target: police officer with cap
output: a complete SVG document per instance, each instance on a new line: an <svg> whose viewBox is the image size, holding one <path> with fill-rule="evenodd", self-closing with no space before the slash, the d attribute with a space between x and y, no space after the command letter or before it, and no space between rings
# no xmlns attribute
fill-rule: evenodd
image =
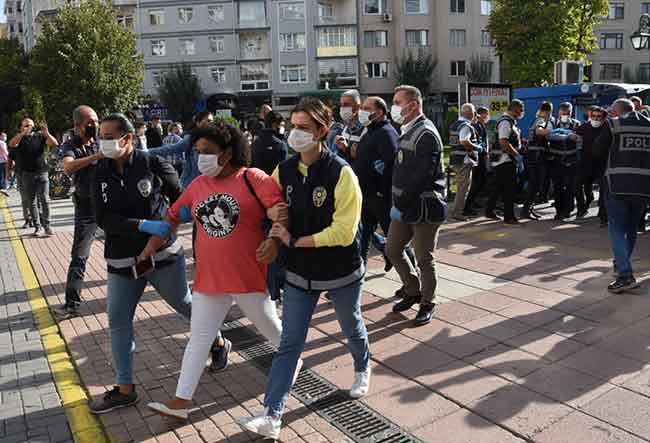
<svg viewBox="0 0 650 443"><path fill-rule="evenodd" d="M650 119L635 110L633 102L627 99L617 99L613 105L614 114L619 117L609 119L607 129L596 142L594 148L609 157L605 174L608 185L607 209L609 222L608 227L614 258L614 267L617 278L607 287L610 292L619 293L636 288L638 284L633 275L631 259L637 235L637 227L639 220L650 200Z"/></svg>
<svg viewBox="0 0 650 443"><path fill-rule="evenodd" d="M549 138L550 145L549 152L554 159L552 164L551 173L554 189L554 204L556 211L555 221L559 221L569 218L574 206L574 202L577 174L578 152L578 137L575 131L580 127L580 122L572 117L573 106L568 101L560 104L555 127L561 129L568 130L571 134L567 137L554 137L552 133Z"/></svg>
<svg viewBox="0 0 650 443"><path fill-rule="evenodd" d="M81 300L80 295L83 283L87 261L89 257L92 243L97 227L92 202L91 184L97 162L103 158L97 144L98 128L99 124L97 115L91 107L83 105L77 107L73 112L74 136L62 145L64 173L72 176L75 188L72 198L74 205L74 234L65 292L65 303L62 308L55 310L56 315L62 319L77 316Z"/></svg>

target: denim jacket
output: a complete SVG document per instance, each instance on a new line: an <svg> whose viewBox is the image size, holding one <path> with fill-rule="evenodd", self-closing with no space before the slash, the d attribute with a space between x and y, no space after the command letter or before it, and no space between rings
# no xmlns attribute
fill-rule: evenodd
<svg viewBox="0 0 650 443"><path fill-rule="evenodd" d="M157 148L149 149L149 153L159 156L165 157L176 155L182 155L189 150L189 155L185 155L185 162L182 174L180 178L181 184L184 190L194 179L200 175L198 168L198 154L196 149L193 145L191 150L188 149L190 144L190 135L185 135L181 141L173 144L164 145Z"/></svg>

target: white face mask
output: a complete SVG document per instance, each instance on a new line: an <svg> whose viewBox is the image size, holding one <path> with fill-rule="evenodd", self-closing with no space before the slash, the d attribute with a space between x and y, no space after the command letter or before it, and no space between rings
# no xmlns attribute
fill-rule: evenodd
<svg viewBox="0 0 650 443"><path fill-rule="evenodd" d="M372 122L371 118L373 114L371 112L364 110L360 110L359 113L359 121L361 125L365 127L369 126Z"/></svg>
<svg viewBox="0 0 650 443"><path fill-rule="evenodd" d="M223 166L218 163L219 155L215 154L199 154L197 164L199 172L203 175L211 177L215 177L219 175L223 168Z"/></svg>
<svg viewBox="0 0 650 443"><path fill-rule="evenodd" d="M280 126L278 129L278 134L280 135L284 135L286 130L284 126Z"/></svg>
<svg viewBox="0 0 650 443"><path fill-rule="evenodd" d="M570 116L566 115L562 115L561 117L560 115L560 121L563 123L568 123L570 120Z"/></svg>
<svg viewBox="0 0 650 443"><path fill-rule="evenodd" d="M339 113L342 119L346 122L350 121L351 120L353 116L353 112L352 107L341 107Z"/></svg>
<svg viewBox="0 0 650 443"><path fill-rule="evenodd" d="M598 128L602 126L603 122L604 121L596 120L590 120L590 123L593 128Z"/></svg>
<svg viewBox="0 0 650 443"><path fill-rule="evenodd" d="M120 157L124 153L124 148L119 146L119 142L123 137L119 139L109 140L100 139L99 142L100 150L106 158L115 159Z"/></svg>
<svg viewBox="0 0 650 443"><path fill-rule="evenodd" d="M405 117L406 116L402 116L403 107L396 105L392 105L391 110L391 117L395 123L400 124L404 121Z"/></svg>
<svg viewBox="0 0 650 443"><path fill-rule="evenodd" d="M288 143L291 148L295 151L299 153L308 151L316 146L318 143L314 138L314 136L309 132L298 129L293 129L290 134L288 138Z"/></svg>

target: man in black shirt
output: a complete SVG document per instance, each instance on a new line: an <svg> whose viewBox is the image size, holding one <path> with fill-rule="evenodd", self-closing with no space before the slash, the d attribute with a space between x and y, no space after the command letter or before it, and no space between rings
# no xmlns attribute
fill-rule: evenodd
<svg viewBox="0 0 650 443"><path fill-rule="evenodd" d="M97 145L98 118L94 110L87 106L79 106L73 112L73 119L75 135L62 145L63 157L63 166L65 173L72 176L75 187L74 193L72 197L75 209L75 216L74 235L71 253L71 260L68 271L65 295L65 304L62 309L54 311L63 319L77 316L81 300L80 296L84 278L86 265L97 226L92 206L91 191L91 183L97 161L103 158Z"/></svg>
<svg viewBox="0 0 650 443"><path fill-rule="evenodd" d="M160 117L156 116L157 117L153 117L150 127L146 130L145 134L147 142L147 149L159 147L163 145L163 131Z"/></svg>
<svg viewBox="0 0 650 443"><path fill-rule="evenodd" d="M266 114L265 128L261 130L258 138L253 142L251 147L252 157L252 166L260 169L271 175L278 165L287 158L288 152L288 148L287 144L284 140L285 128L285 123L284 118L279 112L271 111Z"/></svg>
<svg viewBox="0 0 650 443"><path fill-rule="evenodd" d="M49 133L47 125L43 124L40 132L35 131L33 119L25 118L21 121L20 132L10 140L9 146L16 149L17 162L20 166L22 173L22 183L29 208L31 218L35 228L34 235L39 236L42 226L47 236L52 235L49 217L49 184L48 171L45 159L46 151L46 146L54 147L58 146L58 141ZM39 214L38 205L42 208L42 215Z"/></svg>

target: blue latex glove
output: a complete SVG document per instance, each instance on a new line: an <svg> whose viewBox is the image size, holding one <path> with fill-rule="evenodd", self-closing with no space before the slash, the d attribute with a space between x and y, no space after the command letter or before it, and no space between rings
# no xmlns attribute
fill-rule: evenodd
<svg viewBox="0 0 650 443"><path fill-rule="evenodd" d="M402 212L397 209L397 208L393 206L390 211L390 216L391 220L396 221L402 221Z"/></svg>
<svg viewBox="0 0 650 443"><path fill-rule="evenodd" d="M190 208L186 207L187 206L183 206L180 208L179 215L179 219L180 223L188 223L192 221L193 219Z"/></svg>
<svg viewBox="0 0 650 443"><path fill-rule="evenodd" d="M168 238L171 234L171 228L170 224L164 221L149 220L145 220L140 223L139 230L141 232L160 237L164 239Z"/></svg>
<svg viewBox="0 0 650 443"><path fill-rule="evenodd" d="M373 164L373 168L378 174L383 175L384 173L385 165L383 161L381 160L376 160Z"/></svg>

